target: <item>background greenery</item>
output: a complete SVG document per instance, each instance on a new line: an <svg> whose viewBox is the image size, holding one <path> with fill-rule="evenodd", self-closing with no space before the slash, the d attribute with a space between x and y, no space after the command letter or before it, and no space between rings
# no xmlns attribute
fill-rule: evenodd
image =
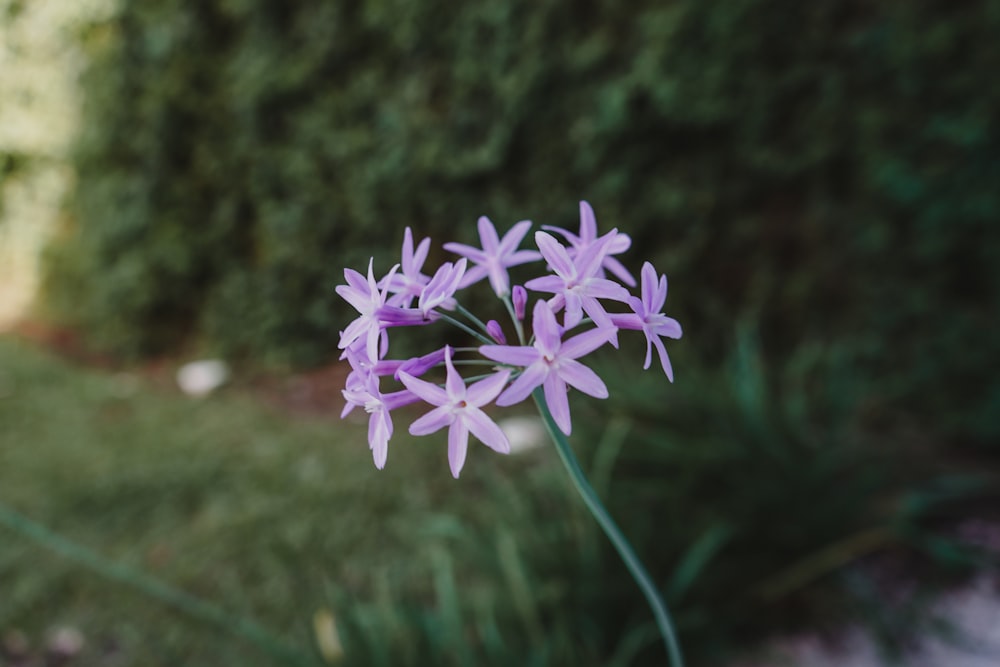
<svg viewBox="0 0 1000 667"><path fill-rule="evenodd" d="M856 566L876 553L908 558L940 575L977 562L949 537L956 516L989 516L1000 436L997 317L1000 249L1000 91L991 83L1000 66L1000 3L749 0L614 3L496 2L457 7L437 2L318 3L269 0L124 0L113 17L81 33L94 64L86 75L85 125L76 153L77 186L65 226L49 254L45 308L123 360L199 347L251 365L314 365L334 358L336 333L350 316L333 292L345 266L389 268L406 225L440 242L474 239L474 219L485 213L503 228L522 218L572 227L581 197L593 203L603 230L615 225L633 236L632 268L649 258L672 280L667 310L684 324L686 337L673 347L678 383L638 372L641 353L632 345L601 363L614 398L586 411L594 422L573 438L617 516L671 599L687 648L702 660L760 633L832 615L868 615L891 639L912 621L909 614L884 612L878 582ZM393 459L391 475L413 474L407 483L355 470L370 463L354 432L336 433L357 459L310 491L289 490L284 468L251 470L228 508L252 507L248 531L211 544L183 527L227 494L230 467L251 466L237 445L203 448L178 417L191 407L157 398L148 417L108 440L91 403L50 436L25 427L19 442L51 442L52 457L4 468L34 471L4 496L60 526L72 526L72 504L97 493L83 480L58 508L47 498L67 446L85 458L100 450L112 461L134 440L153 443L133 455L151 478L164 474L164 494L131 517L128 492L108 491L104 523L74 535L130 559L137 553L110 543L162 530L167 543L189 541L199 565L163 573L283 628L305 645L315 591L286 580L303 562L333 583L322 600L342 618L349 658L360 664L508 664L534 656L542 664L645 663L660 659L647 637L649 615L618 562L565 491L548 458L504 469L421 492L423 476L443 477L439 460ZM278 420L244 432L274 433L269 454L291 465L333 430ZM278 585L252 574L220 592L204 588L216 566L239 549L249 573L266 560ZM207 440L239 441L248 407L208 404ZM358 575L329 567L351 535L364 536ZM327 530L321 518L335 501L368 520ZM173 650L210 662L231 647L178 640ZM143 487L114 465L101 480L111 489ZM368 565L384 548L388 583L377 583ZM32 552L20 543L9 569L18 572ZM381 521L400 526L401 536L382 543ZM413 549L438 529L440 551ZM284 528L300 531L293 548L280 547ZM240 601L266 592L275 606ZM450 585L476 594L451 599ZM72 405L72 391L51 404Z"/></svg>

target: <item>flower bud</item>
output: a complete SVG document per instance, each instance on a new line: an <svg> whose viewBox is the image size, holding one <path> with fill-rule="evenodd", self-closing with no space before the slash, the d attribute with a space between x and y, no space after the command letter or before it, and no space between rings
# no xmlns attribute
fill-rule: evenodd
<svg viewBox="0 0 1000 667"><path fill-rule="evenodd" d="M527 299L527 293L525 287L518 285L514 285L512 292L512 298L515 314L518 320L523 320L525 316Z"/></svg>
<svg viewBox="0 0 1000 667"><path fill-rule="evenodd" d="M494 320L489 320L486 325L487 332L498 344L505 345L506 341L502 328L498 321Z"/></svg>

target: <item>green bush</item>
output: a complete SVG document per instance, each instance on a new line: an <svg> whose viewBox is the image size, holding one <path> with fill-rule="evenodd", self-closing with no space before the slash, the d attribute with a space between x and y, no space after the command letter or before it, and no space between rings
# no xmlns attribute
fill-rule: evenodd
<svg viewBox="0 0 1000 667"><path fill-rule="evenodd" d="M49 294L58 314L83 325L95 341L126 356L175 349L194 338L230 356L310 365L334 357L337 332L350 316L333 292L345 265L362 268L372 254L380 271L393 263L405 225L436 240L474 240L474 219L485 213L502 227L522 218L573 226L578 198L590 199L604 228L615 225L634 236L631 266L651 258L676 286L668 305L684 324L698 363L721 364L739 320L759 329L766 365L823 367L832 354L859 374L859 411L875 427L934 428L934 434L974 445L997 441L1000 385L988 371L1000 356L1000 339L993 330L1000 293L1000 232L994 222L1000 215L1000 90L991 83L1000 66L1000 50L989 47L1000 26L997 2L846 3L835 1L751 0L614 3L496 2L455 7L438 2L311 3L270 0L124 0L119 16L93 41L98 61L88 74L87 130L79 145L75 226L51 252Z"/></svg>

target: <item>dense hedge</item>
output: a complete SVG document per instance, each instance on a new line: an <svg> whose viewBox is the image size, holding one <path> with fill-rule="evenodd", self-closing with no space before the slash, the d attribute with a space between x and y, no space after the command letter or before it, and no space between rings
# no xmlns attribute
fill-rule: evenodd
<svg viewBox="0 0 1000 667"><path fill-rule="evenodd" d="M1000 188L1000 88L992 84L1000 65L1000 3L930 1L895 3L777 0L595 2L517 1L454 5L438 2L323 3L279 0L125 0L119 16L91 40L100 57L88 76L87 129L79 147L75 223L51 254L50 298L62 315L84 324L95 340L125 355L175 349L193 335L229 355L311 364L331 357L346 314L333 291L344 265L363 266L371 254L387 269L407 224L436 240L472 240L476 216L487 214L502 226L527 217L542 223L574 224L577 199L590 199L604 228L617 225L636 238L633 266L650 257L672 278L671 310L684 322L689 347L707 361L721 359L738 319L757 327L770 362L809 354L857 365L873 383L868 408L874 419L892 419L893 405L935 410L945 430L983 440L999 435L1000 385L984 371L999 357L993 307L1000 302Z"/></svg>

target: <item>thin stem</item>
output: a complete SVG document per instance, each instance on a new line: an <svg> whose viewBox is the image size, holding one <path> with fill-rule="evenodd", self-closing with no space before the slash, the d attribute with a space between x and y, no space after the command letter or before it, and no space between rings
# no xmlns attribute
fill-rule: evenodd
<svg viewBox="0 0 1000 667"><path fill-rule="evenodd" d="M538 387L532 394L561 459L573 482L588 508L616 549L633 577L643 592L654 614L657 625L665 643L670 662L673 667L683 667L683 661L678 641L667 609L651 578L632 548L603 505L584 474L567 439L556 424L548 408L542 389Z"/></svg>
<svg viewBox="0 0 1000 667"><path fill-rule="evenodd" d="M455 366L497 366L499 362L487 359L480 359L458 360L453 359L451 363Z"/></svg>
<svg viewBox="0 0 1000 667"><path fill-rule="evenodd" d="M220 608L141 572L104 558L95 552L61 536L0 502L0 524L21 535L109 579L124 584L185 614L192 618L250 641L285 664L303 665L312 664L300 654L250 620L230 615Z"/></svg>
<svg viewBox="0 0 1000 667"><path fill-rule="evenodd" d="M439 310L437 312L440 318L450 323L476 338L485 344L490 345L495 345L494 341L481 334L462 322L454 318Z"/></svg>
<svg viewBox="0 0 1000 667"><path fill-rule="evenodd" d="M488 373L486 374L482 374L469 377L463 379L465 383L470 383L490 377L496 374L494 373ZM444 388L446 383L438 383L438 386Z"/></svg>
<svg viewBox="0 0 1000 667"><path fill-rule="evenodd" d="M502 299L515 327L519 342L522 346L525 344L524 339L523 324L517 317L510 295L505 295Z"/></svg>
<svg viewBox="0 0 1000 667"><path fill-rule="evenodd" d="M488 332L486 325L470 311L465 308L461 304L456 302L456 310L475 324L484 332Z"/></svg>

